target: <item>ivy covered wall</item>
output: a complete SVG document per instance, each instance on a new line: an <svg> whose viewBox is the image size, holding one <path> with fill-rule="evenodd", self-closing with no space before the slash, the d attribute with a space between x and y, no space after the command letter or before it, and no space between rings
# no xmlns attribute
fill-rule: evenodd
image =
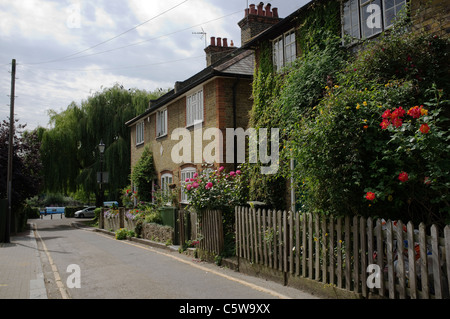
<svg viewBox="0 0 450 319"><path fill-rule="evenodd" d="M362 41L356 53L343 46L340 35L340 18L339 1L322 1L292 20L296 29L297 48L300 55L295 62L281 72L275 73L271 64L272 50L270 39L260 42L257 52L258 66L254 73L253 94L254 101L250 123L252 127L280 128L280 157L278 174L260 175L258 164L248 164L244 171L248 173L250 199L262 201L276 209L285 209L288 205L290 177L294 179L297 209L315 213L341 215L358 215L387 218L444 225L450 221L450 131L448 111L450 107L448 92L450 41L436 34L411 28L411 19L399 19L393 27L373 40ZM296 164L292 172L289 166L292 157Z"/></svg>

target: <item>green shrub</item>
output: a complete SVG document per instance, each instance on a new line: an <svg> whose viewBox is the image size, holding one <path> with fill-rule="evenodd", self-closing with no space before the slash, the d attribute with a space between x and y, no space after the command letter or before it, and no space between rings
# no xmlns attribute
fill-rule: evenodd
<svg viewBox="0 0 450 319"><path fill-rule="evenodd" d="M115 238L118 240L122 240L126 239L130 237L134 237L136 236L134 231L133 230L129 230L124 228L119 228L115 233Z"/></svg>

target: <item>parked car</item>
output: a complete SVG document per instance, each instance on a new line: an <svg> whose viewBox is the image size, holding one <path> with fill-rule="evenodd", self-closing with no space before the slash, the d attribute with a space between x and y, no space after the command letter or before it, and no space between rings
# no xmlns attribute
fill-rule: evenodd
<svg viewBox="0 0 450 319"><path fill-rule="evenodd" d="M95 217L94 209L95 211L96 207L94 206L90 206L75 212L74 215L75 218Z"/></svg>

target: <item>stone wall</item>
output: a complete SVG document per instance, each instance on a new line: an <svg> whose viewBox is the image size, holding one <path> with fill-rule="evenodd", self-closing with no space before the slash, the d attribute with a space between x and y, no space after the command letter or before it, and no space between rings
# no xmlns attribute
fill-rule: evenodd
<svg viewBox="0 0 450 319"><path fill-rule="evenodd" d="M174 230L172 227L151 223L144 223L141 236L144 239L166 243L167 241L174 242ZM121 228L120 225L120 219L119 215L112 217L104 219L104 229L114 232ZM123 225L126 229L134 231L136 226L136 221L124 217Z"/></svg>

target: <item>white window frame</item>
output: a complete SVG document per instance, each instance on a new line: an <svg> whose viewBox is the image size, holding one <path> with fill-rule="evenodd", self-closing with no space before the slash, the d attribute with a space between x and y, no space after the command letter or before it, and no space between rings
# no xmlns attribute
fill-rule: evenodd
<svg viewBox="0 0 450 319"><path fill-rule="evenodd" d="M196 172L196 168L192 167L188 167L181 170L181 172L180 176L181 176L180 180L181 188L180 186L181 192L181 203L188 204L189 202L187 195L187 194L184 189L185 180L188 178L195 178L193 177Z"/></svg>
<svg viewBox="0 0 450 319"><path fill-rule="evenodd" d="M355 39L366 39L375 36L392 27L392 21L387 21L388 11L393 9L394 13L393 20L397 16L399 11L406 6L407 2L406 0L389 0L394 2L394 6L387 8L386 4L388 0L346 0L341 7L342 13L342 19L341 23L343 36L348 35ZM368 32L370 28L367 27L367 18L375 12L367 12L368 5L373 4L380 6L380 14L379 18L380 24L380 28L372 28L372 32ZM356 17L354 14L356 9L358 13L356 22ZM346 25L346 20L351 25Z"/></svg>
<svg viewBox="0 0 450 319"><path fill-rule="evenodd" d="M136 146L139 145L143 144L145 139L144 136L145 121L141 121L136 124Z"/></svg>
<svg viewBox="0 0 450 319"><path fill-rule="evenodd" d="M387 15L387 11L392 10L394 11L394 18L392 19L395 19L400 11L405 7L406 3L406 1L404 0L394 0L394 4L393 7L389 8L387 8L386 4L386 0L383 0L383 22L386 29L391 27L393 26L393 22L391 21L386 21Z"/></svg>
<svg viewBox="0 0 450 319"><path fill-rule="evenodd" d="M283 67L287 66L291 63L294 62L297 56L296 48L296 44L295 29L291 29L283 34L272 41L272 45L273 61L274 69L276 72L280 71Z"/></svg>
<svg viewBox="0 0 450 319"><path fill-rule="evenodd" d="M203 88L186 97L186 127L192 126L198 123L203 122L204 118L204 109Z"/></svg>
<svg viewBox="0 0 450 319"><path fill-rule="evenodd" d="M169 190L169 185L173 183L173 175L170 173L165 173L161 175L161 190L164 192L168 192Z"/></svg>
<svg viewBox="0 0 450 319"><path fill-rule="evenodd" d="M156 113L156 137L162 137L167 135L167 125L168 121L167 114L167 108L166 108L162 110L158 110Z"/></svg>

